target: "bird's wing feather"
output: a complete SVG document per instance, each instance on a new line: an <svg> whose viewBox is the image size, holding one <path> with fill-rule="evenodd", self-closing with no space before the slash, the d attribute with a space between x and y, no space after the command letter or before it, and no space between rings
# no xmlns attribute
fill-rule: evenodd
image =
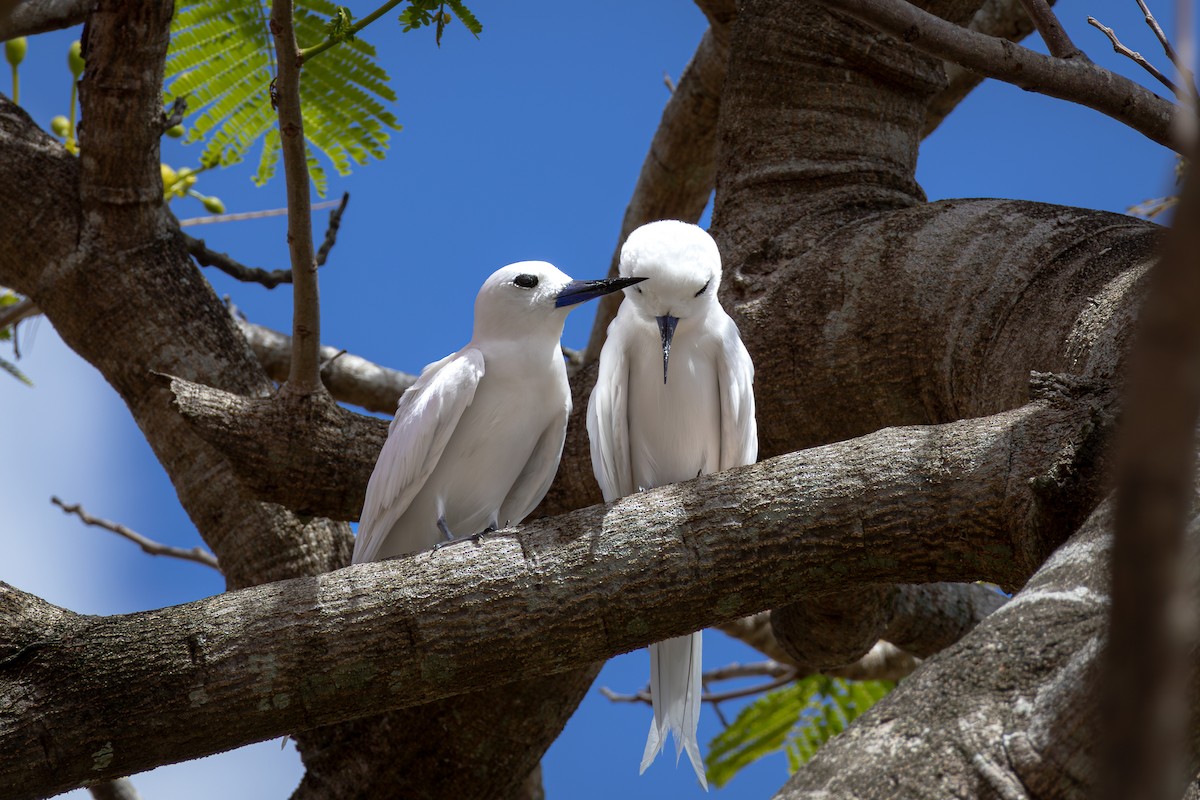
<svg viewBox="0 0 1200 800"><path fill-rule="evenodd" d="M593 469L606 503L634 492L629 444L628 403L629 365L627 344L619 318L609 326L608 337L602 350L597 381L589 400L587 422Z"/></svg>
<svg viewBox="0 0 1200 800"><path fill-rule="evenodd" d="M518 476L500 508L499 525L519 524L533 510L547 493L556 474L564 445L567 420L570 412L569 399L563 414L556 417L541 435L522 471Z"/></svg>
<svg viewBox="0 0 1200 800"><path fill-rule="evenodd" d="M718 352L718 369L721 412L721 453L719 466L721 470L753 463L757 460L758 444L753 387L754 367L748 352L741 340L735 323L726 317L726 324L721 332L721 346Z"/></svg>
<svg viewBox="0 0 1200 800"><path fill-rule="evenodd" d="M426 367L416 383L402 395L387 438L368 484L352 561L358 563L374 560L391 528L404 513L435 467L464 411L471 404L484 372L484 355L477 349L468 347Z"/></svg>

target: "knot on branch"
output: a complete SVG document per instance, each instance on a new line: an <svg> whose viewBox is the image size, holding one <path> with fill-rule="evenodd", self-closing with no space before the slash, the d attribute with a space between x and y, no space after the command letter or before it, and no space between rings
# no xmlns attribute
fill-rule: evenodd
<svg viewBox="0 0 1200 800"><path fill-rule="evenodd" d="M281 390L271 397L259 398L241 396L168 375L160 375L181 415L190 423L197 434L224 455L241 482L262 500L280 504L306 516L319 516L342 520L356 519L361 510L366 484L387 435L387 421L348 412L323 392L301 394Z"/></svg>

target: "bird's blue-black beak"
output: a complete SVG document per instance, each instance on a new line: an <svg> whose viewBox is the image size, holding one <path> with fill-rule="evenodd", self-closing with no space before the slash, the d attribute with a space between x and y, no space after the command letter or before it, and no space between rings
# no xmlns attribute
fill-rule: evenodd
<svg viewBox="0 0 1200 800"><path fill-rule="evenodd" d="M667 382L667 375L669 356L673 334L680 319L670 315L656 317L661 336L663 353L664 381L664 386Z"/></svg>
<svg viewBox="0 0 1200 800"><path fill-rule="evenodd" d="M627 278L616 278L601 280L575 280L570 282L558 293L555 303L556 307L564 307L588 301L619 290L643 281L646 277L629 277Z"/></svg>

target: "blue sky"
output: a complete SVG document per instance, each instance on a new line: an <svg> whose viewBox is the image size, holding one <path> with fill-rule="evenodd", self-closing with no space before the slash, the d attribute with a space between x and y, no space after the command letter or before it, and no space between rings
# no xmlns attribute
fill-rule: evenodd
<svg viewBox="0 0 1200 800"><path fill-rule="evenodd" d="M607 268L623 213L667 96L663 73L677 79L706 26L692 2L474 2L470 5L486 27L479 41L452 25L438 50L426 31L404 34L388 17L367 31L400 97L393 110L405 128L394 136L388 158L331 180L331 197L347 189L352 197L337 245L321 277L324 342L409 372L460 347L470 336L470 310L478 285L497 266L523 259L547 259L577 278L601 277ZM168 482L123 405L95 370L65 349L46 320L23 326L21 367L37 384L30 390L0 376L0 405L6 415L5 458L0 463L7 533L0 537L0 579L81 613L116 614L180 603L222 591L221 578L202 566L147 556L103 530L86 528L48 503L52 493L162 541L190 548L200 542ZM931 198L1013 197L1120 211L1171 190L1173 156L1099 113L987 81L923 144L918 178ZM637 771L650 715L649 708L610 704L594 688L544 762L549 797L699 797L690 769L664 756L641 778ZM271 743L134 777L144 797L286 797L300 777L298 756ZM1136 65L1115 55L1102 35L1084 23L1089 13L1116 28L1124 41L1161 65L1161 53L1131 0L1060 0L1058 11L1072 37L1098 62L1150 86ZM23 72L22 103L41 124L66 111L70 84L64 54L79 30L33 38ZM248 264L270 268L287 266L284 223L279 219L199 227L190 231ZM206 269L218 294L229 295L253 322L289 330L290 290L243 285ZM283 206L282 183L255 190L245 166L203 175L197 189L220 196L231 212ZM752 766L718 794L733 798L768 797L787 777L781 755ZM632 692L647 681L647 657L639 652L612 659L596 684ZM755 653L717 633L706 634L705 667L759 659ZM563 340L577 348L585 343L594 310L586 306L570 316ZM200 149L164 139L164 161L176 167L195 164ZM721 727L714 713L703 711L700 740L707 742ZM174 211L182 218L206 213L196 200L177 200ZM1170 3L1162 3L1160 20L1171 31ZM314 228L323 232L326 212L319 212ZM372 6L351 3L360 17Z"/></svg>

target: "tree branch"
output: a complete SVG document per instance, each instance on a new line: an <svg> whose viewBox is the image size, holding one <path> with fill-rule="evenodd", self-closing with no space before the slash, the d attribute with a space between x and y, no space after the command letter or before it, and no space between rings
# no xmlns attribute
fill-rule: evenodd
<svg viewBox="0 0 1200 800"><path fill-rule="evenodd" d="M13 326L28 318L39 315L41 311L31 299L27 298L0 310L0 330Z"/></svg>
<svg viewBox="0 0 1200 800"><path fill-rule="evenodd" d="M321 376L325 385L336 400L357 405L374 412L393 414L402 393L415 382L416 376L381 366L355 355L324 345L319 353L322 363ZM291 354L291 337L265 327L257 325L235 316L235 321L269 376L278 383L285 381L289 373Z"/></svg>
<svg viewBox="0 0 1200 800"><path fill-rule="evenodd" d="M1193 515L1193 486L1196 470L1195 432L1200 406L1200 273L1196 269L1196 255L1200 250L1200 184L1193 169L1185 179L1174 223L1165 241L1164 256L1151 274L1149 294L1139 314L1139 329L1130 362L1125 419L1120 435L1113 556L1111 623L1105 654L1105 714L1102 725L1107 737L1100 798L1178 797L1184 789L1188 731L1192 729L1185 700L1197 674L1194 666L1197 574L1195 545L1185 546L1185 527ZM1200 147L1193 145L1193 158L1200 155Z"/></svg>
<svg viewBox="0 0 1200 800"><path fill-rule="evenodd" d="M830 8L844 12L933 56L965 66L982 74L1026 89L1083 105L1105 114L1173 151L1180 147L1170 126L1174 105L1128 79L1088 62L1048 57L1011 43L967 30L921 10L907 3L884 0L825 0Z"/></svg>
<svg viewBox="0 0 1200 800"><path fill-rule="evenodd" d="M1084 395L1069 403L1045 399L996 417L929 428L894 429L649 492L529 525L519 534L496 534L478 543L232 592L145 615L103 618L74 616L9 588L0 589L0 622L0 638L0 706L15 709L13 722L0 731L0 792L32 796L379 711L422 703L531 675L557 673L701 627L856 583L989 577L1020 584L1043 558L1042 545L1029 539L1050 523L1029 485L1062 458L1062 443L1091 441L1103 395ZM1085 487L1063 486L1066 497L1046 497L1056 516L1072 498L1087 504L1095 495ZM73 757L96 742L111 746L111 759ZM1057 524L1084 516L1077 507ZM29 630L39 618L57 622Z"/></svg>
<svg viewBox="0 0 1200 800"><path fill-rule="evenodd" d="M293 277L293 355L287 386L300 395L319 393L322 386L319 374L320 326L318 292L311 220L310 180L306 160L306 147L300 101L300 75L301 61L293 26L293 6L291 0L272 0L270 26L275 42L278 74L275 83L284 171L288 202L288 241Z"/></svg>
<svg viewBox="0 0 1200 800"><path fill-rule="evenodd" d="M10 2L3 4L8 13L0 12L0 41L62 29L83 23L88 13L96 4L95 0L23 0L23 2Z"/></svg>
<svg viewBox="0 0 1200 800"><path fill-rule="evenodd" d="M185 549L162 544L143 536L123 525L107 520L92 516L82 508L80 504L66 504L56 496L51 498L51 502L61 508L65 513L77 515L85 524L106 529L135 543L147 554L165 556L192 561L219 570L218 560L212 554L200 547Z"/></svg>
<svg viewBox="0 0 1200 800"><path fill-rule="evenodd" d="M1091 61L1074 44L1051 9L1046 0L1019 0L1023 6L1036 27L1052 56L1061 59L1079 58L1085 61Z"/></svg>
<svg viewBox="0 0 1200 800"><path fill-rule="evenodd" d="M1088 24L1103 32L1109 40L1115 52L1129 58L1142 67L1165 86L1178 98L1183 99L1180 88L1172 81L1149 62L1138 52L1133 51L1120 42L1113 29L1102 24L1094 17L1088 15L1087 20Z"/></svg>

